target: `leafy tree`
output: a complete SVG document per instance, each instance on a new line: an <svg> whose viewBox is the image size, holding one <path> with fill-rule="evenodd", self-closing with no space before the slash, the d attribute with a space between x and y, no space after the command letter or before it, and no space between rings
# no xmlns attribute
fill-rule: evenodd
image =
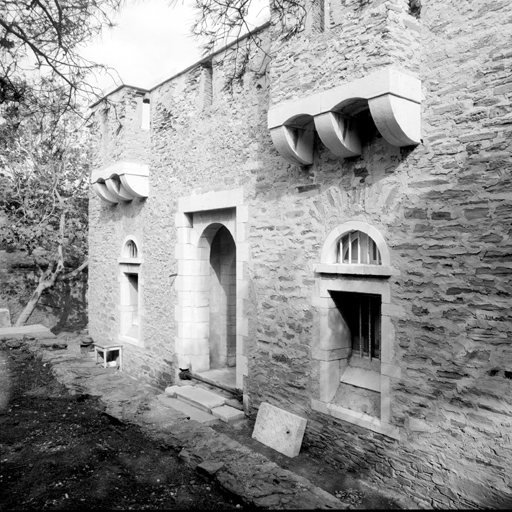
<svg viewBox="0 0 512 512"><path fill-rule="evenodd" d="M4 222L0 224L0 245L25 251L31 256L39 271L39 283L16 322L17 326L25 324L44 291L53 286L57 280L72 279L87 267L88 183L90 156L86 130L82 130L83 120L71 110L63 114L58 107L67 97L67 89L54 84L43 84L51 93L43 97L38 93L38 101L44 99L48 109L27 114L28 107L13 103L3 106L0 110L4 120L0 128L0 217L4 217Z"/></svg>
<svg viewBox="0 0 512 512"><path fill-rule="evenodd" d="M80 53L82 45L98 34L104 26L112 26L111 15L122 6L124 0L0 0L0 104L9 102L26 103L51 93L48 88L57 85L67 94L58 108L75 108L75 98L78 92L89 93L94 90L86 80L88 73L102 69L106 70L105 66L95 64L82 57ZM37 102L39 109L46 107L41 102ZM32 77L27 82L27 76Z"/></svg>

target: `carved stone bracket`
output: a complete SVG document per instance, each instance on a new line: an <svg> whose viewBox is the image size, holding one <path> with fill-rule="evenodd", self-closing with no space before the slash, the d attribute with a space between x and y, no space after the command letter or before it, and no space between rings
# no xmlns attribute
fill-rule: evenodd
<svg viewBox="0 0 512 512"><path fill-rule="evenodd" d="M362 108L368 108L379 132L390 144L401 147L420 144L421 140L421 110L421 81L391 67L379 71L361 79L304 98L270 108L268 115L268 126L273 141L277 149L283 157L294 164L305 165L313 163L313 142L315 129L326 147L337 156L344 158L360 155L362 150L359 128L353 114Z"/></svg>
<svg viewBox="0 0 512 512"><path fill-rule="evenodd" d="M129 201L137 197L143 198L149 196L149 185L148 181L149 173L149 166L130 162L119 162L107 168L91 172L91 182L94 191L100 199L111 204L115 204L121 201Z"/></svg>

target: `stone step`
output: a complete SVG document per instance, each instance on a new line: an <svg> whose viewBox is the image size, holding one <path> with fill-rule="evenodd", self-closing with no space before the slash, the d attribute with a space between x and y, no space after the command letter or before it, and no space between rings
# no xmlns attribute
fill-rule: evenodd
<svg viewBox="0 0 512 512"><path fill-rule="evenodd" d="M219 422L219 419L213 415L176 398L171 398L167 393L157 395L158 401L163 405L174 410L182 413L190 419L197 421L207 426L210 426Z"/></svg>
<svg viewBox="0 0 512 512"><path fill-rule="evenodd" d="M191 405L210 413L212 409L225 405L226 398L216 394L210 391L193 386L182 386L175 389L175 394L176 398Z"/></svg>
<svg viewBox="0 0 512 512"><path fill-rule="evenodd" d="M234 401L200 387L188 386L196 391L187 390L185 386L172 386L165 389L165 395L173 399L181 401L188 406L198 408L198 410L206 412L206 407L210 407L207 412L226 423L233 423L246 417L243 411L228 404ZM221 403L224 399L224 404Z"/></svg>
<svg viewBox="0 0 512 512"><path fill-rule="evenodd" d="M229 406L230 405L224 405L219 407L212 409L211 413L222 421L226 423L233 423L237 421L245 418L244 412Z"/></svg>

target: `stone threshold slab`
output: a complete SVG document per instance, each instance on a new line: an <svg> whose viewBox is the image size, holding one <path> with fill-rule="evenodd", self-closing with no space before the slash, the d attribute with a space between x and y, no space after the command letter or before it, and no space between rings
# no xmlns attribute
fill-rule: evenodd
<svg viewBox="0 0 512 512"><path fill-rule="evenodd" d="M197 421L207 426L209 426L217 423L220 421L216 417L209 413L195 407L185 402L175 398L172 398L165 394L161 394L156 397L163 406L171 408L184 414L188 419Z"/></svg>
<svg viewBox="0 0 512 512"><path fill-rule="evenodd" d="M175 391L176 398L191 405L210 413L212 409L219 407L225 404L226 398L223 397L204 389L199 388L192 386L180 386Z"/></svg>

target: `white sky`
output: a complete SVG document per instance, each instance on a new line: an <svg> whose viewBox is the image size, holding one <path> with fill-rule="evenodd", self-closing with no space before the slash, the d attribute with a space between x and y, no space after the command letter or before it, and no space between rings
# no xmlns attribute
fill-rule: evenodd
<svg viewBox="0 0 512 512"><path fill-rule="evenodd" d="M117 70L123 83L144 88L148 88L193 64L202 58L199 44L190 33L194 13L191 0L177 0L176 5L171 8L168 0L129 0L114 19L116 26L112 29L104 29L101 38L86 48L83 53L85 57L96 62L109 65ZM267 0L256 0L252 18L256 26L264 22L265 14L261 12L261 4ZM104 90L110 88L114 83L112 78L104 77L98 85Z"/></svg>

